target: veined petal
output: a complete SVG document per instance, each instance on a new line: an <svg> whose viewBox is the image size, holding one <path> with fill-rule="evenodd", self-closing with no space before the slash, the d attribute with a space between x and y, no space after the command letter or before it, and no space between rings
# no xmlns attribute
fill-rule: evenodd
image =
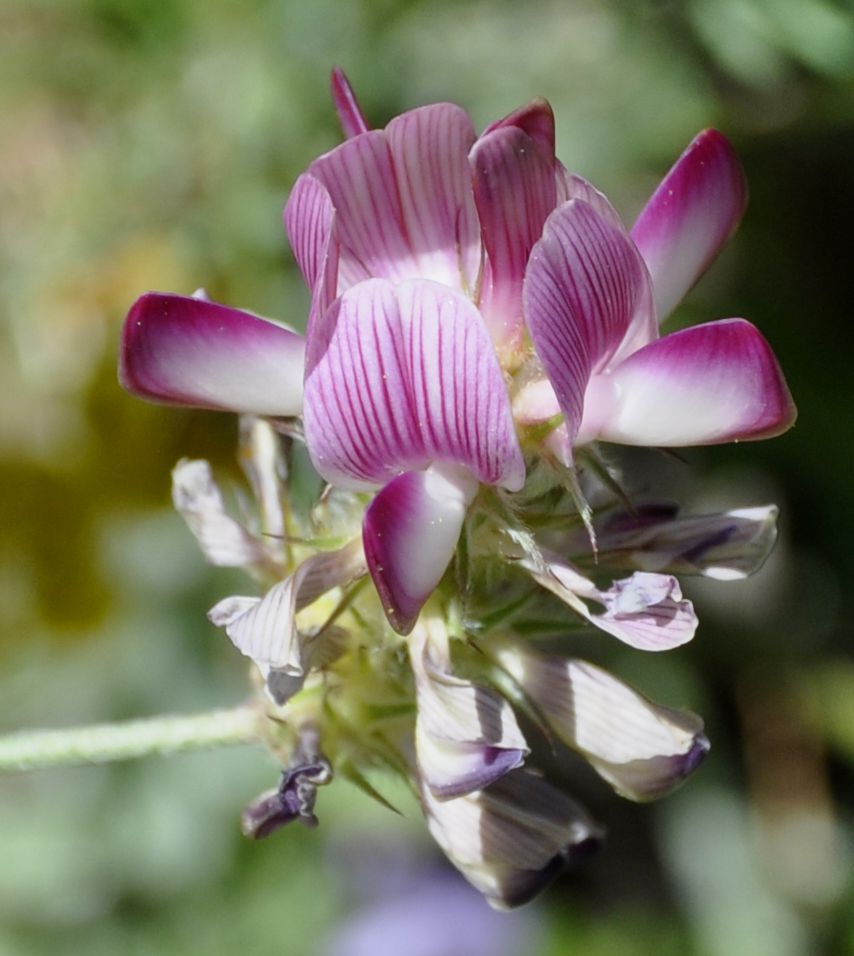
<svg viewBox="0 0 854 956"><path fill-rule="evenodd" d="M312 294L311 308L307 326L307 334L311 335L318 320L326 311L338 293L339 265L339 246L336 230L336 213L327 189L318 179L307 173L299 177L291 193L284 211L284 221L290 244L307 285Z"/></svg>
<svg viewBox="0 0 854 956"><path fill-rule="evenodd" d="M529 901L567 866L588 856L601 843L601 833L584 809L540 776L521 768L507 774L485 789L452 800L438 801L426 786L422 788L422 802L431 834L456 868L496 909L509 909Z"/></svg>
<svg viewBox="0 0 854 956"><path fill-rule="evenodd" d="M637 572L628 578L617 581L606 591L598 591L589 597L605 606L605 613L589 615L590 622L623 642L640 650L663 651L672 649L690 641L696 632L698 621L691 602L683 599L677 579L673 576L641 572Z"/></svg>
<svg viewBox="0 0 854 956"><path fill-rule="evenodd" d="M303 635L299 633L295 620L296 613L333 587L343 585L365 572L359 544L354 542L337 551L319 553L305 560L294 573L277 584L261 598L234 596L221 601L207 614L211 622L224 628L237 648L259 665L282 670L293 676L302 676L306 670Z"/></svg>
<svg viewBox="0 0 854 956"><path fill-rule="evenodd" d="M423 605L438 585L454 554L468 507L477 492L478 482L469 472L458 467L434 466L426 470L406 472L389 482L375 497L365 515L363 531L364 549L369 569L390 623L402 635L411 630Z"/></svg>
<svg viewBox="0 0 854 956"><path fill-rule="evenodd" d="M776 540L778 507L772 505L735 509L722 513L677 517L669 515L644 519L643 511L637 516L625 514L607 523L597 535L600 556L611 565L615 563L645 571L697 574L720 580L738 580L753 574L762 567Z"/></svg>
<svg viewBox="0 0 854 956"><path fill-rule="evenodd" d="M476 138L472 121L464 110L450 103L440 103L403 113L391 121L384 131L391 151L395 175L395 186L399 195L405 232L417 266L417 275L469 292L473 289L480 262L480 234L466 156Z"/></svg>
<svg viewBox="0 0 854 956"><path fill-rule="evenodd" d="M421 624L410 639L410 655L415 676L418 713L415 733L416 751L420 778L438 800L447 800L484 788L511 770L521 765L529 750L511 707L503 697L494 690L452 675L445 626L441 621L433 620Z"/></svg>
<svg viewBox="0 0 854 956"><path fill-rule="evenodd" d="M698 623L691 601L683 600L677 579L668 575L639 572L616 582L606 591L599 590L594 583L561 558L544 551L540 561L525 556L519 563L536 581L553 593L591 623L630 646L646 651L665 651L680 646L693 638ZM594 613L588 605L589 600L605 608L604 612Z"/></svg>
<svg viewBox="0 0 854 956"><path fill-rule="evenodd" d="M603 219L622 231L626 229L619 214L605 195L580 175L569 172L559 163L557 179L558 204L573 199L578 199L590 205Z"/></svg>
<svg viewBox="0 0 854 956"><path fill-rule="evenodd" d="M637 801L656 799L672 791L699 765L710 748L701 719L692 713L660 706L600 668L585 661L541 655L509 643L498 651L496 658L530 698L556 735L569 746L583 754L597 772L622 795Z"/></svg>
<svg viewBox="0 0 854 956"><path fill-rule="evenodd" d="M535 144L553 157L555 152L555 123L554 114L550 104L544 98L536 98L530 102L489 125L484 131L481 138L496 130L511 127L517 128L524 132Z"/></svg>
<svg viewBox="0 0 854 956"><path fill-rule="evenodd" d="M428 280L413 280L394 286L381 280L369 280L348 291L334 305L322 322L322 334L310 339L304 420L308 446L317 471L329 482L354 489L384 483L404 471L422 469L435 461L466 466L480 481L518 491L524 482L524 463L516 436L506 386L490 339L477 308L461 294Z"/></svg>
<svg viewBox="0 0 854 956"><path fill-rule="evenodd" d="M796 410L779 366L768 343L754 326L742 319L729 319L684 329L650 344L625 360L609 374L612 402L609 414L603 416L598 436L604 440L627 444L671 447L765 438L781 434L795 422Z"/></svg>
<svg viewBox="0 0 854 956"><path fill-rule="evenodd" d="M526 111L516 114L514 122L503 121L478 139L469 156L474 193L487 258L480 305L497 345L511 349L518 345L523 331L522 308L522 284L531 251L542 233L544 224L557 202L553 132L553 116L547 103L540 101ZM552 135L547 134L551 123Z"/></svg>
<svg viewBox="0 0 854 956"><path fill-rule="evenodd" d="M345 137L350 138L368 131L370 127L367 123L355 93L344 71L337 67L332 71L331 84L333 100Z"/></svg>
<svg viewBox="0 0 854 956"><path fill-rule="evenodd" d="M581 424L585 391L591 375L607 366L632 327L647 331L652 315L649 279L639 254L626 234L600 216L588 203L572 199L552 213L531 255L524 286L525 317L533 342L566 416L570 436L573 440Z"/></svg>
<svg viewBox="0 0 854 956"><path fill-rule="evenodd" d="M432 278L459 289L462 285L461 263L471 281L478 256L476 221L470 192L466 154L475 137L471 122L463 110L451 104L436 104L405 113L393 120L387 130L362 133L314 162L307 172L325 186L337 215L336 233L340 243L340 291L368 277L383 277L395 280L418 277Z"/></svg>
<svg viewBox="0 0 854 956"><path fill-rule="evenodd" d="M729 141L717 130L709 129L699 134L680 157L649 200L632 230L632 235L651 273L659 317L664 320L710 265L738 226L746 207L747 187L743 169Z"/></svg>
<svg viewBox="0 0 854 956"><path fill-rule="evenodd" d="M301 412L305 341L300 335L261 317L199 298L152 292L140 297L130 311L124 327L119 370L120 383L133 394L157 402L276 416L294 416Z"/></svg>
<svg viewBox="0 0 854 956"><path fill-rule="evenodd" d="M213 566L242 567L265 563L267 555L262 542L241 524L227 514L221 491L214 480L208 461L182 459L172 471L172 498L176 509L182 516L198 542L205 557Z"/></svg>

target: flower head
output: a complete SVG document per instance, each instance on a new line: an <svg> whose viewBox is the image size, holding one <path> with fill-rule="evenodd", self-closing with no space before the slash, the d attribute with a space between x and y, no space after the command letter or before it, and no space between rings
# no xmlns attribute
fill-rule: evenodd
<svg viewBox="0 0 854 956"><path fill-rule="evenodd" d="M599 840L599 830L580 807L540 773L541 756L556 740L582 754L601 777L628 799L647 800L666 794L696 768L709 748L698 716L659 706L575 654L573 637L592 631L645 651L667 651L692 639L698 622L673 573L739 577L759 567L773 541L775 511L766 508L692 517L649 503L622 512L610 489L626 480L613 473L603 483L577 453L595 440L654 445L710 443L776 435L794 422L794 406L768 342L745 319L724 319L660 338L658 324L711 262L743 214L746 193L740 165L721 133L702 132L678 161L629 232L605 196L555 159L553 112L539 99L477 134L463 109L443 103L403 113L382 130L371 129L345 76L335 71L332 92L347 140L320 158L298 179L285 210L286 231L312 298L305 336L269 320L195 296L147 293L132 307L125 328L119 376L127 389L147 399L243 413L241 461L258 505L256 516L231 517L207 462L181 462L174 473L174 501L211 563L245 568L265 593L224 598L208 614L257 669L271 717L270 742L285 767L281 785L247 810L246 830L260 837L297 818L313 824L316 789L336 769L379 798L368 771L378 765L405 775L421 798L431 831L457 868L497 906L516 905ZM532 607L565 614L566 649L544 654L520 627ZM302 441L326 489L317 501L306 501L287 482L292 441ZM598 565L590 568L589 535L599 534ZM530 716L535 729L522 733L519 713Z"/></svg>

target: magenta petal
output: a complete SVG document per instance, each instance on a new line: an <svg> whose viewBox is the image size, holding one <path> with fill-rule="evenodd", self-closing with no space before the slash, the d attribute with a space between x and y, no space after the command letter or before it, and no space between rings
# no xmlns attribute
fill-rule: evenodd
<svg viewBox="0 0 854 956"><path fill-rule="evenodd" d="M648 274L638 252L625 232L599 215L588 203L573 199L559 207L547 220L542 237L531 254L524 286L525 317L534 345L566 416L570 440L574 440L582 419L584 396L590 376L608 363L622 342L624 348L630 328L650 335L653 318Z"/></svg>
<svg viewBox="0 0 854 956"><path fill-rule="evenodd" d="M399 197L394 185L394 168L388 143L383 131L370 131L347 141L315 161L308 170L308 174L318 180L326 189L337 215L337 232L341 247L339 266L344 289L371 276L399 278L418 273L403 226L403 215Z"/></svg>
<svg viewBox="0 0 854 956"><path fill-rule="evenodd" d="M613 404L598 437L619 443L670 447L764 438L780 434L794 423L796 411L778 363L768 343L754 326L742 319L729 319L692 327L665 337L632 354L610 374Z"/></svg>
<svg viewBox="0 0 854 956"><path fill-rule="evenodd" d="M308 447L318 472L331 483L354 488L383 484L403 471L423 468L435 461L460 464L468 468L480 481L518 491L524 482L524 463L516 436L505 382L490 339L479 313L469 299L444 286L425 280L414 280L394 286L384 280L370 280L350 289L333 306L321 325L322 334L310 339L304 419Z"/></svg>
<svg viewBox="0 0 854 956"><path fill-rule="evenodd" d="M146 399L173 404L277 416L293 416L301 412L305 343L303 337L266 319L199 298L152 292L140 297L130 311L124 327L119 370L120 381L127 390Z"/></svg>
<svg viewBox="0 0 854 956"><path fill-rule="evenodd" d="M462 470L432 468L425 471L411 471L397 477L382 489L367 510L363 530L364 549L369 569L390 622L399 633L406 634L412 629L423 605L437 586L449 564L456 548L468 505L477 491L477 480Z"/></svg>
<svg viewBox="0 0 854 956"><path fill-rule="evenodd" d="M407 112L391 121L385 131L391 152L395 171L395 185L400 198L404 227L414 257L418 264L418 275L460 288L461 276L467 289L473 288L480 262L480 231L472 194L467 155L476 137L470 117L460 108L450 103L440 103Z"/></svg>
<svg viewBox="0 0 854 956"><path fill-rule="evenodd" d="M383 131L369 131L353 138L314 162L308 172L325 186L337 215L336 232L340 245L340 270L343 289L371 276L399 280L423 276L460 287L461 262L473 282L479 252L477 227L470 191L466 155L475 135L469 119L461 109L450 104L436 104L401 114Z"/></svg>
<svg viewBox="0 0 854 956"><path fill-rule="evenodd" d="M559 203L574 199L578 199L588 204L604 219L621 230L626 229L619 214L605 195L588 181L579 175L568 172L562 165L558 163L557 186Z"/></svg>
<svg viewBox="0 0 854 956"><path fill-rule="evenodd" d="M743 169L729 141L717 130L709 129L699 134L680 157L649 200L632 230L632 235L651 273L659 317L663 319L671 312L709 266L738 226L746 207L747 187Z"/></svg>
<svg viewBox="0 0 854 956"><path fill-rule="evenodd" d="M495 130L510 127L514 127L521 130L540 147L553 156L555 152L555 122L553 110L548 102L541 98L536 98L528 104L514 111L487 127L482 138Z"/></svg>
<svg viewBox="0 0 854 956"><path fill-rule="evenodd" d="M333 100L345 137L350 138L370 130L368 126L355 93L346 75L342 69L336 68L332 70L331 84Z"/></svg>
<svg viewBox="0 0 854 956"><path fill-rule="evenodd" d="M522 335L522 284L531 250L541 235L545 221L557 203L554 150L532 139L524 129L516 125L505 125L487 133L478 140L470 154L474 191L487 259L480 306L497 343L513 347Z"/></svg>
<svg viewBox="0 0 854 956"><path fill-rule="evenodd" d="M308 287L312 293L312 302L307 331L310 336L319 317L323 315L337 295L339 251L335 230L336 216L329 193L321 182L309 174L303 174L296 182L284 211L284 220L290 243L296 259Z"/></svg>

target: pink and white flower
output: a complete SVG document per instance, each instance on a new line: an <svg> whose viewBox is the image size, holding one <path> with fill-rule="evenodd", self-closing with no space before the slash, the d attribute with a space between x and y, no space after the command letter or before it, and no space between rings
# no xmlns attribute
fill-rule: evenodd
<svg viewBox="0 0 854 956"><path fill-rule="evenodd" d="M728 141L713 129L699 134L657 189L630 232L602 193L557 162L552 109L540 99L489 126L479 137L464 110L446 102L405 112L381 130L371 129L345 76L335 71L332 94L347 140L312 163L295 185L283 215L290 243L312 298L305 334L207 298L150 292L134 303L124 327L119 379L130 392L154 401L246 413L245 467L259 505L260 523L233 519L206 462L182 462L174 473L175 503L212 564L242 567L264 584L264 595L226 597L209 616L260 669L282 733L270 745L283 753L287 736L319 744L294 748L280 787L249 808L247 831L259 837L296 818L313 824L315 791L332 773L320 738L356 784L377 795L357 767L360 753L414 777L431 831L457 868L497 906L517 905L600 839L584 810L538 773L536 743L523 735L515 713L520 706L555 739L578 751L620 794L642 801L666 794L696 768L709 747L697 716L660 707L595 666L564 655L542 656L513 627L512 612L498 608L499 629L467 616L473 591L489 602L495 580L518 584L516 567L528 573L522 607L534 582L575 612L576 621L643 651L669 651L692 640L698 621L672 572L689 571L721 578L744 576L759 567L773 542L775 510L769 507L685 518L641 508L596 524L602 561L595 581L581 570L580 529L595 527L580 500L575 449L595 440L660 447L764 438L791 426L795 408L770 346L751 323L735 317L660 336L659 325L708 267L739 223L747 199L743 172ZM294 516L274 426L303 439L315 469L331 490L301 519ZM636 573L599 586L607 561ZM546 529L531 530L557 495L560 509ZM331 534L318 531L317 511L333 517ZM336 501L347 520L334 521ZM359 589L368 573L375 588Z"/></svg>

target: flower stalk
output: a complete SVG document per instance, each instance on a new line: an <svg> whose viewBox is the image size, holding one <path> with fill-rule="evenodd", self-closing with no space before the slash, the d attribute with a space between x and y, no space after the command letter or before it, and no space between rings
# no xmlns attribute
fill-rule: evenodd
<svg viewBox="0 0 854 956"><path fill-rule="evenodd" d="M158 717L122 722L97 724L58 730L41 730L20 732L0 737L0 772L29 771L64 766L89 765L156 755L168 755L196 750L246 744L261 745L263 738L260 729L258 707L253 705L244 705L230 709L220 709L191 715Z"/></svg>

